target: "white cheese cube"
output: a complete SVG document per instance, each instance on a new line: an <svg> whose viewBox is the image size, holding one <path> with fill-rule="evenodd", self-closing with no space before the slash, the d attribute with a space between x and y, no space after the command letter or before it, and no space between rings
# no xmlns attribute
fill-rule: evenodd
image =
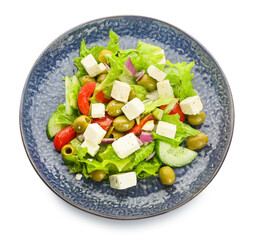
<svg viewBox="0 0 255 240"><path fill-rule="evenodd" d="M84 138L90 142L95 145L100 144L104 136L105 136L106 132L100 125L96 123L93 123L88 125L84 133Z"/></svg>
<svg viewBox="0 0 255 240"><path fill-rule="evenodd" d="M105 105L102 103L95 103L91 104L91 114L92 118L100 118L105 117Z"/></svg>
<svg viewBox="0 0 255 240"><path fill-rule="evenodd" d="M105 65L106 64L100 63L99 62L98 66L100 70L100 74L107 73L107 69Z"/></svg>
<svg viewBox="0 0 255 240"><path fill-rule="evenodd" d="M199 96L197 95L195 96L189 97L185 99L181 102L180 101L180 106L183 113L189 115L195 115L199 113L203 108L203 105Z"/></svg>
<svg viewBox="0 0 255 240"><path fill-rule="evenodd" d="M174 139L176 132L177 128L176 125L162 121L159 121L156 129L156 133L159 135L172 139Z"/></svg>
<svg viewBox="0 0 255 240"><path fill-rule="evenodd" d="M163 81L165 79L166 75L166 73L165 73L153 65L151 65L147 68L147 72L149 75L151 77L158 81Z"/></svg>
<svg viewBox="0 0 255 240"><path fill-rule="evenodd" d="M136 185L137 184L137 180L136 173L134 172L130 172L126 173L116 174L109 176L110 186L112 188L120 190L132 187Z"/></svg>
<svg viewBox="0 0 255 240"><path fill-rule="evenodd" d="M163 54L164 55L162 59L157 63L160 64L165 64L166 62L165 53L163 49L162 49L154 54L157 54L155 55L159 54Z"/></svg>
<svg viewBox="0 0 255 240"><path fill-rule="evenodd" d="M88 55L83 59L81 61L82 64L89 75L90 77L94 77L100 73L100 69L97 62L93 56L94 55L90 54Z"/></svg>
<svg viewBox="0 0 255 240"><path fill-rule="evenodd" d="M125 102L127 102L129 97L129 94L131 89L130 85L124 82L123 82L116 80L113 85L113 87L111 93L111 97L118 101Z"/></svg>
<svg viewBox="0 0 255 240"><path fill-rule="evenodd" d="M145 111L145 107L143 102L138 98L135 98L133 99L127 103L121 108L126 117L130 120L132 120L136 118L142 113Z"/></svg>
<svg viewBox="0 0 255 240"><path fill-rule="evenodd" d="M154 100L152 101L159 99L159 92L156 90L153 91L149 93L151 94L147 94L146 97L147 98L150 100Z"/></svg>
<svg viewBox="0 0 255 240"><path fill-rule="evenodd" d="M126 135L122 137L121 137L112 143L112 146L117 155L121 158L124 158L130 155L134 152L141 148L138 142L137 137L133 134L135 133L130 133Z"/></svg>
<svg viewBox="0 0 255 240"><path fill-rule="evenodd" d="M76 180L80 181L82 178L82 174L81 173L77 173L75 177Z"/></svg>
<svg viewBox="0 0 255 240"><path fill-rule="evenodd" d="M81 147L83 148L87 147L87 150L88 154L92 155L90 156L95 156L99 149L100 148L99 145L96 145L90 142L89 140L85 139L86 140L82 143Z"/></svg>
<svg viewBox="0 0 255 240"><path fill-rule="evenodd" d="M160 97L167 97L174 96L172 87L171 86L169 80L163 80L165 81L157 82L157 88L159 96Z"/></svg>
<svg viewBox="0 0 255 240"><path fill-rule="evenodd" d="M154 120L149 120L151 121L147 121L142 128L142 130L148 131L152 131L154 129L155 123L154 125Z"/></svg>

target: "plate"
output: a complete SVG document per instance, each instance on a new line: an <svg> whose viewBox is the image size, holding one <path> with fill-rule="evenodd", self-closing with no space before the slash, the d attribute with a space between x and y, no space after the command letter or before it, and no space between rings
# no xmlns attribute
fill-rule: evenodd
<svg viewBox="0 0 255 240"><path fill-rule="evenodd" d="M177 208L188 202L200 193L212 180L219 170L227 154L232 138L234 123L234 110L231 92L225 76L220 67L210 53L196 40L181 30L165 22L147 17L133 16L117 16L94 20L78 26L68 31L59 37L46 48L36 61L29 74L23 90L20 108L20 130L26 152L31 163L38 174L51 190L68 203L82 210L104 217L119 219L136 219L154 216ZM74 175L69 173L67 167L62 160L61 155L54 149L53 142L47 139L46 132L47 121L60 103L64 103L64 83L61 79L66 75L74 75L76 68L73 63L73 58L78 56L80 43L83 37L88 46L101 45L106 46L109 41L108 37L110 28L120 36L120 45L121 49L135 48L138 41L142 41L159 46L165 50L166 56L171 62L195 61L196 65L193 69L194 77L193 84L203 102L206 115L206 120L200 128L209 138L209 144L199 152L198 156L194 162L184 167L175 169L176 181L173 186L163 186L157 177L152 177L138 181L138 186L120 191L110 188L108 184L84 179L77 181Z"/></svg>

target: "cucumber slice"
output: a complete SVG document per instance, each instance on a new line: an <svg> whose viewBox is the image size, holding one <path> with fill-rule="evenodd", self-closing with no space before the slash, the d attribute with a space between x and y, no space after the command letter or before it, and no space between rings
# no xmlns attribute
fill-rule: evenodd
<svg viewBox="0 0 255 240"><path fill-rule="evenodd" d="M165 142L157 140L155 150L156 148L156 152L159 158L163 163L172 167L181 167L186 165L192 162L197 156L198 155L197 152L191 150L180 146L175 147Z"/></svg>
<svg viewBox="0 0 255 240"><path fill-rule="evenodd" d="M61 130L67 125L64 125L55 123L55 120L58 115L56 112L52 114L49 120L47 125L46 132L48 138L51 139Z"/></svg>

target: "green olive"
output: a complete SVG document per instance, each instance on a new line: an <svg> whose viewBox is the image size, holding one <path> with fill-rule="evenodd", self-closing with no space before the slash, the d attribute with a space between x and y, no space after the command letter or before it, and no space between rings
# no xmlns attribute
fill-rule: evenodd
<svg viewBox="0 0 255 240"><path fill-rule="evenodd" d="M191 136L187 138L186 144L189 149L194 150L200 149L204 147L208 142L209 139L208 138L205 133L200 132L200 133L194 136Z"/></svg>
<svg viewBox="0 0 255 240"><path fill-rule="evenodd" d="M129 95L129 99L127 100L131 101L133 99L137 97L136 94L136 93L132 88Z"/></svg>
<svg viewBox="0 0 255 240"><path fill-rule="evenodd" d="M88 75L84 75L81 79L81 86L84 86L86 83L91 82L95 82L96 81L95 78L91 77Z"/></svg>
<svg viewBox="0 0 255 240"><path fill-rule="evenodd" d="M102 50L99 54L98 58L99 62L103 63L107 63L107 58L106 60L105 54L112 54L112 52L108 50L104 49L105 50Z"/></svg>
<svg viewBox="0 0 255 240"><path fill-rule="evenodd" d="M157 86L157 81L149 76L148 74L144 74L142 78L137 82L137 84L145 87L148 91L152 91L156 90Z"/></svg>
<svg viewBox="0 0 255 240"><path fill-rule="evenodd" d="M91 120L88 116L82 115L80 116L74 120L73 125L74 130L78 133L83 133L87 127L88 125L89 123L90 125Z"/></svg>
<svg viewBox="0 0 255 240"><path fill-rule="evenodd" d="M192 125L199 125L203 122L204 122L206 116L204 111L199 111L201 112L195 115L188 115L188 122Z"/></svg>
<svg viewBox="0 0 255 240"><path fill-rule="evenodd" d="M100 74L97 78L97 81L98 83L102 83L104 81L108 74L106 73L102 73L104 74Z"/></svg>
<svg viewBox="0 0 255 240"><path fill-rule="evenodd" d="M116 117L122 114L122 110L121 109L125 104L123 102L115 101L117 100L113 100L109 102L106 108L107 113L111 116Z"/></svg>
<svg viewBox="0 0 255 240"><path fill-rule="evenodd" d="M99 182L103 180L106 175L106 173L104 171L100 170L96 170L90 173L92 179L95 181Z"/></svg>
<svg viewBox="0 0 255 240"><path fill-rule="evenodd" d="M113 131L111 133L113 137L113 138L117 139L124 136L125 134L122 132L116 131L118 130L113 129Z"/></svg>
<svg viewBox="0 0 255 240"><path fill-rule="evenodd" d="M63 146L61 150L61 153L63 157L67 157L73 155L75 153L75 149L71 144L67 144Z"/></svg>
<svg viewBox="0 0 255 240"><path fill-rule="evenodd" d="M159 177L161 181L162 184L167 185L172 185L175 181L175 174L172 168L168 166L163 166L165 167L161 167L159 171Z"/></svg>
<svg viewBox="0 0 255 240"><path fill-rule="evenodd" d="M133 120L128 120L126 116L122 115L123 116L120 116L114 119L113 123L113 127L118 131L121 132L125 132L133 128L133 127L135 123L135 121Z"/></svg>

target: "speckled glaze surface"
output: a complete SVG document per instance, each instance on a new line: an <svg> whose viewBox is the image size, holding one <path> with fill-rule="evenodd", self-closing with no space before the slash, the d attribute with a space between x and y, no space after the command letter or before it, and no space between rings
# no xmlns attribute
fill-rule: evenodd
<svg viewBox="0 0 255 240"><path fill-rule="evenodd" d="M226 79L219 66L205 48L190 36L177 28L164 22L154 19L136 16L120 16L95 20L76 27L65 33L48 46L35 63L26 81L22 96L20 110L20 126L23 142L30 161L41 178L57 195L69 203L85 211L105 217L120 219L134 219L154 216L174 209L181 206L190 200L203 190L214 177L220 168L226 156L232 137L234 122L234 108L231 93ZM64 103L64 82L60 80L66 75L72 75L77 70L73 63L73 58L78 56L81 39L84 38L89 47L96 44L106 46L108 42L108 35L111 28L120 36L120 47L124 49L135 48L139 40L159 46L164 49L167 57L173 63L185 61L195 61L196 65L193 70L195 76L193 82L195 88L203 102L206 119L200 130L206 133L210 140L207 146L200 151L195 161L185 167L175 169L176 181L173 186L163 186L158 178L153 177L138 181L138 186L129 189L120 191L112 189L105 183L99 183L84 179L77 181L74 175L70 174L59 153L54 150L53 142L47 139L46 132L47 121L60 103Z"/></svg>

